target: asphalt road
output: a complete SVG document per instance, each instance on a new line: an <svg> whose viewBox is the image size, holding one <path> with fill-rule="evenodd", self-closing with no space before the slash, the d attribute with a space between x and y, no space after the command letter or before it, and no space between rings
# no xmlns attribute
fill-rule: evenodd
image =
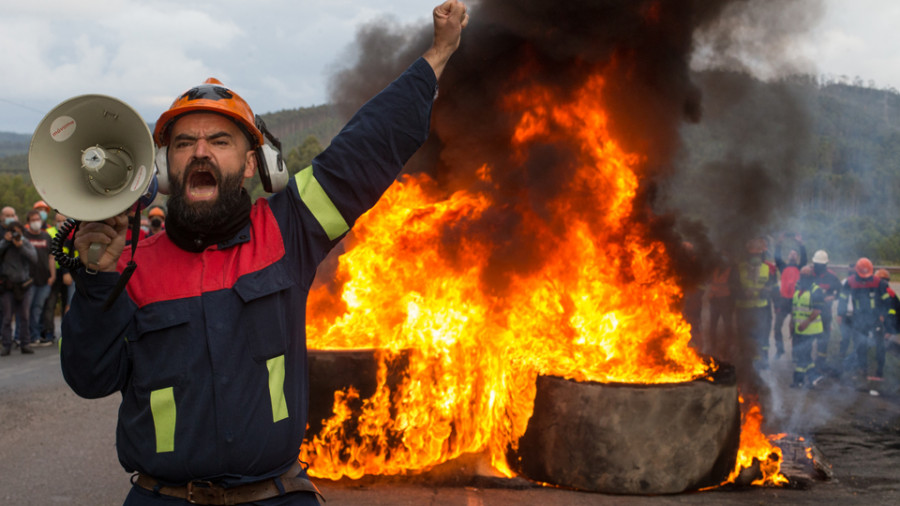
<svg viewBox="0 0 900 506"><path fill-rule="evenodd" d="M762 504L776 501L788 504L900 505L900 398L893 383L881 396L873 396L835 381L814 390L794 390L785 388L780 392L777 416L769 418L812 441L831 465L835 478L829 481L809 481L803 489L775 488L744 488L662 496L614 496L538 487L520 479L501 480L472 477L443 480L416 478L367 478L357 481L330 482L317 480L330 505L539 505ZM128 474L118 464L113 443L118 401L117 395L97 400L83 400L69 390L62 379L55 347L38 348L35 355L27 356L17 353L0 358L0 463L0 505L120 505L130 487ZM788 377L789 370L785 359L773 368L772 375ZM889 372L896 377L900 366L895 355L888 358Z"/></svg>

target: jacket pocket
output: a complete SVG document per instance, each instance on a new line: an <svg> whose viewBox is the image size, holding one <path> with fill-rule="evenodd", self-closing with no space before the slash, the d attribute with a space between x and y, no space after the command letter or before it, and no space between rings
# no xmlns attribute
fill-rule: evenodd
<svg viewBox="0 0 900 506"><path fill-rule="evenodd" d="M190 310L184 303L180 304L161 302L140 309L135 315L135 333L127 337L132 366L132 380L137 388L149 390L180 385L184 377L187 361L187 345L190 338Z"/></svg>
<svg viewBox="0 0 900 506"><path fill-rule="evenodd" d="M299 318L302 322L305 309L302 301L295 301L290 288L296 285L280 261L264 269L243 276L234 284L234 290L244 304L238 322L240 334L246 336L252 357L255 361L263 363L272 358L284 354L288 345L290 329L289 318Z"/></svg>

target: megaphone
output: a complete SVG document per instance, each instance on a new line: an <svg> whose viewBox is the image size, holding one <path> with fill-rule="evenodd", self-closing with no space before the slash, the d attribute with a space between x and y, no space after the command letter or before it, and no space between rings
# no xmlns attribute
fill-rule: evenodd
<svg viewBox="0 0 900 506"><path fill-rule="evenodd" d="M143 198L149 203L155 197L156 181L154 168L155 148L149 127L135 110L125 103L113 97L92 94L73 97L59 104L45 116L36 129L31 141L28 157L30 175L38 193L52 207L68 217L81 221L98 221L118 215Z"/></svg>

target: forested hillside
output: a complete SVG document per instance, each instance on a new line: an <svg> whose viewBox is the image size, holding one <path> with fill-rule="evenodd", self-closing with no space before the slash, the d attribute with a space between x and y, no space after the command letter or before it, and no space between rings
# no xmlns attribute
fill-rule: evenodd
<svg viewBox="0 0 900 506"><path fill-rule="evenodd" d="M323 105L282 111L262 115L269 129L281 140L288 168L292 174L309 165L313 157L324 149L343 124L331 106ZM14 207L21 218L24 214L39 197L31 182L27 167L27 153L31 137L27 135L0 132L0 205L10 205ZM257 177L248 182L248 190L254 198L265 194Z"/></svg>
<svg viewBox="0 0 900 506"><path fill-rule="evenodd" d="M716 245L727 245L730 239L763 223L761 232L774 235L781 231L802 234L808 249L827 249L836 262L848 262L864 255L883 263L900 262L900 225L895 218L900 208L894 194L900 187L900 95L894 90L879 90L848 82L823 82L806 75L766 84L739 74L711 72L697 76L704 98L704 117L700 123L683 127L686 153L669 185L666 204L706 225Z"/></svg>
<svg viewBox="0 0 900 506"><path fill-rule="evenodd" d="M799 76L766 84L745 75L722 72L707 72L695 75L703 95L704 119L681 130L686 148L669 177L660 183L665 189L660 207L704 224L715 244L724 244L757 224L761 232L772 234L782 231L801 233L810 249L826 248L838 262L866 255L879 262L900 262L900 224L894 219L900 208L894 192L900 189L900 93L868 87L860 80L826 81L809 76ZM282 141L291 173L301 169L330 142L344 122L331 105L277 111L263 116L268 126ZM0 195L7 199L28 187L27 162L28 136L0 133ZM249 185L254 197L263 194L256 178ZM7 201L18 208L27 204Z"/></svg>

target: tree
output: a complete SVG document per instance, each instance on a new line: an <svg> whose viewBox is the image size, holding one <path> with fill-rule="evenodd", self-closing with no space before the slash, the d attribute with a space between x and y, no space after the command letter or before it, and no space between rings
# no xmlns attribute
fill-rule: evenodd
<svg viewBox="0 0 900 506"><path fill-rule="evenodd" d="M32 209L33 204L37 201L42 199L32 184L30 180L26 182L24 176L17 174L0 174L0 206L10 206L14 208L20 220L24 220L28 210Z"/></svg>
<svg viewBox="0 0 900 506"><path fill-rule="evenodd" d="M301 145L291 150L284 158L288 173L291 176L310 165L313 158L320 153L323 149L318 139L314 136L310 135L305 139ZM257 176L245 182L245 187L250 195L252 202L267 195L262 185L261 181Z"/></svg>

